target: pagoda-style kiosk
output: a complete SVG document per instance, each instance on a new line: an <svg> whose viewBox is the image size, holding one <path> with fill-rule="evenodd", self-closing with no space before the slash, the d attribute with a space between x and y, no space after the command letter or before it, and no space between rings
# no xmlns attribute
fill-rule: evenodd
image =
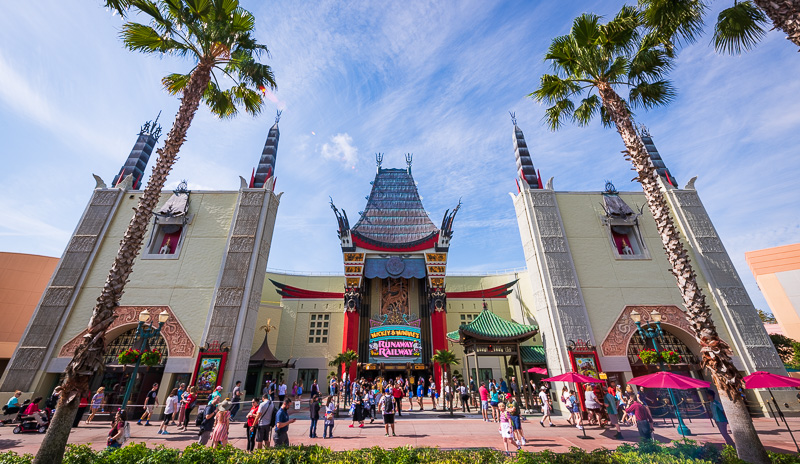
<svg viewBox="0 0 800 464"><path fill-rule="evenodd" d="M352 350L358 352L358 363L352 366L348 375L372 377L439 375L439 366L430 364L434 351L447 348L445 311L446 307L445 274L453 221L459 207L445 213L440 228L432 222L425 211L411 173L411 154L406 155L407 169L388 169L381 166L383 155L377 154L377 171L366 206L357 223L351 229L346 212L331 204L337 219L345 272L344 306L345 310L343 351Z"/></svg>
<svg viewBox="0 0 800 464"><path fill-rule="evenodd" d="M484 301L483 309L477 317L467 324L463 324L456 330L448 333L447 337L450 341L460 343L463 348L465 356L465 372L471 372L470 359L471 359L476 372L480 372L480 358L489 356L494 357L503 357L504 365L507 371L509 357L515 361L521 372L520 380L524 379L525 384L519 387L527 386L528 377L523 359L530 356L531 347L523 347L519 345L538 334L538 326L521 324L501 318L488 310ZM522 389L526 394L526 404L531 405L531 400L526 387ZM486 379L478 379L479 382Z"/></svg>

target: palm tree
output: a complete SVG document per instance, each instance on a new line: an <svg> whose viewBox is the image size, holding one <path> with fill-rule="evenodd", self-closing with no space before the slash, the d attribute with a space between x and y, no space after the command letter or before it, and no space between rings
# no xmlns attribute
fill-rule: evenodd
<svg viewBox="0 0 800 464"><path fill-rule="evenodd" d="M763 37L771 21L771 29L781 30L787 34L787 38L800 48L800 2L794 1L752 0L742 1L734 0L733 5L721 11L716 20L713 35L713 43L717 51L732 54L740 54L753 48ZM702 32L704 23L703 18L708 9L702 0L639 0L639 5L643 12L646 24L668 38L676 37L687 42L693 42Z"/></svg>
<svg viewBox="0 0 800 464"><path fill-rule="evenodd" d="M162 189L201 101L208 105L212 113L222 118L230 118L237 115L239 105L252 115L259 114L263 104L259 89L277 88L270 67L256 61L261 55L268 52L266 46L257 43L253 35L255 20L253 15L240 7L237 0L210 0L205 2L186 0L167 0L156 2L144 0L132 0L113 5L122 15L131 11L148 20L148 24L125 22L120 35L124 44L129 50L160 55L175 55L188 58L195 64L188 74L170 74L161 81L171 94L182 94L180 107L163 148L158 149L158 158L152 174L123 238L117 255L93 311L87 334L65 371L64 390L50 426L34 462L44 464L60 463L82 392L88 392L90 378L103 364L104 339L106 330L115 318L114 310L120 300L145 236L146 229L159 200Z"/></svg>
<svg viewBox="0 0 800 464"><path fill-rule="evenodd" d="M444 393L445 378L449 378L452 383L452 377L445 374L449 371L449 365L457 365L461 362L451 350L437 350L435 354L430 359L441 366L442 372L440 387L440 390ZM453 414L452 407L450 407L450 412L451 417ZM451 395L454 394L451 390ZM446 397L444 401L447 401ZM450 406L453 404L449 403Z"/></svg>
<svg viewBox="0 0 800 464"><path fill-rule="evenodd" d="M676 93L666 76L672 65L673 56L670 44L641 27L642 15L634 8L625 6L609 23L601 24L598 16L586 13L575 19L569 35L554 38L544 59L551 63L556 74L542 75L539 88L528 96L552 106L546 109L545 119L551 130L558 130L568 118L582 126L588 124L594 116L599 115L604 125L616 127L626 148L626 158L632 162L642 187L681 293L689 321L701 346L702 365L709 370L718 389L727 395L719 395L731 426L739 457L749 462L760 463L769 462L739 391L743 387L742 376L731 361L731 348L718 334L710 315L710 311L662 192L651 160L634 126L630 107L649 108L669 103ZM627 101L617 92L627 90Z"/></svg>

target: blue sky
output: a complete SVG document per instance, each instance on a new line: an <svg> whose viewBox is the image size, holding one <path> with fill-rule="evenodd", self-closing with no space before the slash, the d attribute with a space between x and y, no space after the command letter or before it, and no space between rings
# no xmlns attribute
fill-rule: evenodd
<svg viewBox="0 0 800 464"><path fill-rule="evenodd" d="M587 128L569 127L552 134L542 124L543 107L526 98L547 68L541 59L551 38L568 32L572 18L586 11L611 16L622 2L464 1L458 2L243 2L257 17L257 38L271 49L270 63L278 81L277 103L269 102L262 117L220 121L199 110L167 186L186 178L193 189L236 189L256 164L277 106L284 109L277 163L278 191L284 191L268 267L300 271L341 271L341 256L328 197L347 210L353 224L365 202L375 170L374 153L385 152L384 167L404 167L403 153L414 153L413 173L434 224L462 198L463 207L456 221L448 270L471 272L523 267L524 259L511 200L515 170L509 110L515 111L543 178L554 176L556 190L601 190L607 178L621 190L637 190L618 135L595 124ZM160 88L161 76L190 68L189 62L149 56L124 50L117 36L122 22L94 2L8 2L0 19L0 157L5 165L0 174L0 250L60 256L94 186L93 172L110 182L129 153L140 125L161 111L166 133L179 103ZM778 33L772 31L755 51L741 57L716 56L705 38L682 52L672 76L680 94L673 105L637 115L649 127L661 155L681 185L697 174L697 188L757 307L767 307L744 260L745 251L797 242L800 234L800 163L797 152L800 117L800 59L795 48Z"/></svg>

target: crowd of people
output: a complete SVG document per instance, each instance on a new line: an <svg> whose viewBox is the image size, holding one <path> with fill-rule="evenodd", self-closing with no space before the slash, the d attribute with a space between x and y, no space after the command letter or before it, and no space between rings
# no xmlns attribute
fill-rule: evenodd
<svg viewBox="0 0 800 464"><path fill-rule="evenodd" d="M404 412L426 409L452 411L460 408L464 412L480 410L483 421L496 423L505 451L515 446L518 450L527 443L522 426L524 420L522 397L527 392L519 388L515 378L482 381L479 386L471 377L466 381L455 379L451 382L444 378L441 398L434 377L383 378L351 380L345 376L343 380L329 379L328 396L322 397L316 380L312 381L308 394L309 438L317 438L318 421L323 420L323 439L332 438L340 405L348 412L348 428L362 428L380 419L386 436L396 436L396 416L401 418ZM198 405L198 395L195 387L183 384L171 390L165 402L158 435L167 435L171 425L178 431L188 431L193 410L198 407L195 423L198 443L212 447L223 446L228 443L230 428L241 408L248 411L242 425L246 431L248 451L271 446L285 446L289 444L288 431L295 418L290 418L290 410L299 410L304 387L296 381L290 389L283 381L265 383L260 398L255 398L242 408L244 393L238 380L230 395L223 395L223 387L216 387L205 405ZM608 386L600 384L587 384L579 391L564 386L558 399L550 395L550 384L540 383L537 396L531 395L541 410L540 427L557 427L552 418L554 399L562 402L568 424L582 430L588 426L616 429L615 439L622 439L621 425L635 426L641 438L652 439L654 418L641 391L635 392L629 384L625 389L610 382ZM41 396L24 405L24 414L42 425L46 425L58 401L61 388L57 387L45 403L45 410L40 409ZM78 425L88 407L89 411L85 423L90 425L105 403L105 390L101 387L90 397L82 397L74 425ZM130 434L126 411L118 408L108 434L108 447L115 448L121 446ZM712 391L707 392L709 411L727 444L731 442L723 409ZM158 402L158 384L153 384L144 399L144 410L136 424L148 427ZM5 407L19 409L21 392L16 392Z"/></svg>

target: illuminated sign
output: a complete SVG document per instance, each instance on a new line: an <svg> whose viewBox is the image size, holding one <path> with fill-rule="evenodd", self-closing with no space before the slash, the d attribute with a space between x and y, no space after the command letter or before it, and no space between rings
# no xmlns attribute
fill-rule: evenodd
<svg viewBox="0 0 800 464"><path fill-rule="evenodd" d="M369 362L373 363L390 362L406 362L419 363L422 359L421 328L417 327L398 325L385 325L370 328L369 337L369 347L370 351Z"/></svg>

